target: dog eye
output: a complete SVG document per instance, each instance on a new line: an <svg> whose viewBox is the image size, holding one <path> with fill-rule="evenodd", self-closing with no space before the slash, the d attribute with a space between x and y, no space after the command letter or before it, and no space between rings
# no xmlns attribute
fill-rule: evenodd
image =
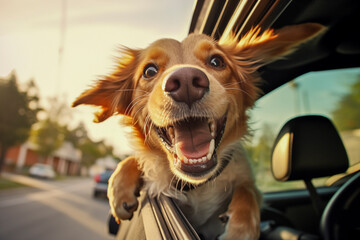
<svg viewBox="0 0 360 240"><path fill-rule="evenodd" d="M225 62L223 58L221 56L217 55L214 55L210 57L209 60L208 64L214 68L219 69L223 69L225 66Z"/></svg>
<svg viewBox="0 0 360 240"><path fill-rule="evenodd" d="M154 64L148 64L144 69L143 73L143 77L147 79L154 77L158 72L158 67Z"/></svg>

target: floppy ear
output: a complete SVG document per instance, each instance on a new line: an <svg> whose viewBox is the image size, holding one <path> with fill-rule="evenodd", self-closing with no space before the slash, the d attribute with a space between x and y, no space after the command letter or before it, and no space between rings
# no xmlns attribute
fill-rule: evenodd
<svg viewBox="0 0 360 240"><path fill-rule="evenodd" d="M134 76L138 61L139 51L130 49L123 49L122 56L119 60L118 66L114 73L97 81L95 85L81 94L74 102L71 106L75 107L82 104L98 106L102 108L95 115L94 122L101 122L105 120L109 117L115 114L126 114L126 111L130 106L132 99L134 87Z"/></svg>
<svg viewBox="0 0 360 240"><path fill-rule="evenodd" d="M249 61L255 64L264 65L274 61L294 51L298 45L309 40L324 31L326 28L322 25L315 23L308 23L284 27L278 30L267 30L260 34L261 29L258 27L253 28L238 41L238 37L233 35L220 39L219 44L239 61Z"/></svg>

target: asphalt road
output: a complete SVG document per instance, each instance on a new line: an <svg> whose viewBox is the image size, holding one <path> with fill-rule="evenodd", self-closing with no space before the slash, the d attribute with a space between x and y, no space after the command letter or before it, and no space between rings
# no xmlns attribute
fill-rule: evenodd
<svg viewBox="0 0 360 240"><path fill-rule="evenodd" d="M4 190L0 190L0 240L47 240L80 239L94 240L115 239L107 233L107 220L110 207L105 199L94 199L92 196L92 189L94 184L91 179L76 179L56 181L35 180L35 179L18 176L9 176L14 177L19 181L23 181L33 186L31 187Z"/></svg>

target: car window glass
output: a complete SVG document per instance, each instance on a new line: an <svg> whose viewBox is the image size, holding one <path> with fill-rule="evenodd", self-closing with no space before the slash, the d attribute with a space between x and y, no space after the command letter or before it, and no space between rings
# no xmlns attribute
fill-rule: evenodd
<svg viewBox="0 0 360 240"><path fill-rule="evenodd" d="M331 119L335 126L338 130L343 141L349 157L349 165L356 169L360 164L360 68L355 68L351 69L343 69L308 73L299 77L268 94L258 100L255 106L250 112L250 126L252 135L246 143L246 148L249 156L252 160L255 173L257 177L257 183L261 190L266 191L272 191L301 188L305 188L303 181L281 182L277 182L272 176L270 168L270 164L271 150L275 139L283 124L288 120L296 116L308 114L318 114L326 116ZM330 184L327 178L313 180L313 183L318 186Z"/></svg>

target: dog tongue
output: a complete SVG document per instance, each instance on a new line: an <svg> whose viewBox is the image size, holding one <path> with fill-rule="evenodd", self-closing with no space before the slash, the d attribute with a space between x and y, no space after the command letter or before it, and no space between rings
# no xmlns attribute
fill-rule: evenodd
<svg viewBox="0 0 360 240"><path fill-rule="evenodd" d="M185 121L178 125L174 126L175 140L175 144L177 145L177 149L181 150L182 155L186 156L189 159L197 159L207 155L209 150L209 145L212 138L210 131L208 122L206 119L202 120L198 120L190 121L191 122Z"/></svg>

